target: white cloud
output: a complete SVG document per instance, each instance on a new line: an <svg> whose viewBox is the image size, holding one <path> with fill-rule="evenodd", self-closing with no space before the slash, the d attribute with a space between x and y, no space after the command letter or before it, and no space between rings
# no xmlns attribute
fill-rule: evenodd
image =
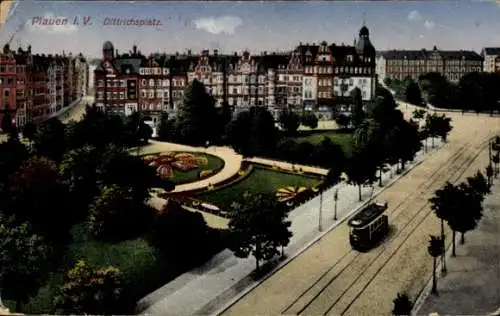
<svg viewBox="0 0 500 316"><path fill-rule="evenodd" d="M240 26L243 22L240 18L232 16L217 17L219 18L212 17L204 18L200 18L193 21L196 27L196 29L200 29L213 34L218 34L225 33L231 35L235 33L236 28Z"/></svg>
<svg viewBox="0 0 500 316"><path fill-rule="evenodd" d="M56 15L49 12L42 15L32 17L26 22L26 26L28 30L35 32L55 33L62 34L72 33L77 31L79 26L74 24L74 18L78 19L78 23L82 25L82 17L77 16L73 17L56 16Z"/></svg>
<svg viewBox="0 0 500 316"><path fill-rule="evenodd" d="M436 25L433 21L429 20L425 20L424 24L425 28L429 29L429 30L434 28Z"/></svg>
<svg viewBox="0 0 500 316"><path fill-rule="evenodd" d="M415 11L412 11L408 14L407 19L411 21L418 21L422 20L422 16L418 11L414 10Z"/></svg>

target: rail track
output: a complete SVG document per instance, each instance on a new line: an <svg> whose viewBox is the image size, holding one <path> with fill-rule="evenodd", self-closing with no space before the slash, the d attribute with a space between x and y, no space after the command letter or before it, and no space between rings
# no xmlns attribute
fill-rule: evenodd
<svg viewBox="0 0 500 316"><path fill-rule="evenodd" d="M381 244L367 253L360 253L352 250L347 240L348 227L344 223L329 233L337 237L344 236L335 247L336 254L331 254L328 261L322 251L327 243L332 243L333 236L327 241L320 241L313 246L319 249L312 250L307 259L317 258L318 262L313 263L303 269L317 269L309 272L307 281L299 279L306 272L299 272L300 264L304 264L304 259L286 272L276 274L242 298L246 302L237 302L223 314L254 314L337 315L365 315L369 309L371 314L380 314L382 309L377 300L377 295L385 296L385 304L383 310L390 312L387 308L387 296L394 298L397 293L384 293L383 287L378 294L374 284L380 287L381 280L395 278L386 276L377 278L383 270L386 275L391 275L387 271L399 265L411 275L402 277L406 283L411 282L411 278L419 278L417 283L426 282L431 275L422 267L423 263L415 262L404 258L403 253L411 259L411 252L418 248L418 254L414 258L425 256L427 232L430 227L435 228L431 233L438 233L438 222L429 207L428 198L447 181L455 182L470 174L471 167L477 163L481 154L485 152L487 141L477 142L490 137L493 130L486 132L479 129L467 136L455 138L453 147L449 144L439 151L449 151L432 163L424 167L420 166L408 173L400 182L411 181L411 177L422 177L410 192L398 191L391 188L381 193L379 200L390 200L387 212L392 227L391 232ZM297 280L284 280L293 275L293 269L297 270ZM415 292L416 285L404 285L398 291L410 288ZM408 243L416 244L418 238L419 245L409 249ZM287 264L292 266L302 255ZM371 297L372 302L365 302L366 295ZM396 255L400 258L398 263L392 260ZM283 277L284 284L280 284L279 277ZM447 242L452 242L448 237Z"/></svg>

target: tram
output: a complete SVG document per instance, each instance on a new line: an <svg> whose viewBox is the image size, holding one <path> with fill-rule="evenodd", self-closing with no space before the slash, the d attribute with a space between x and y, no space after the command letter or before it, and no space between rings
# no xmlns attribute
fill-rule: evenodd
<svg viewBox="0 0 500 316"><path fill-rule="evenodd" d="M349 238L352 248L356 250L365 251L370 249L387 235L389 231L388 217L384 213L388 206L387 202L383 203L375 203L377 202L369 204L349 220L348 223L350 230Z"/></svg>

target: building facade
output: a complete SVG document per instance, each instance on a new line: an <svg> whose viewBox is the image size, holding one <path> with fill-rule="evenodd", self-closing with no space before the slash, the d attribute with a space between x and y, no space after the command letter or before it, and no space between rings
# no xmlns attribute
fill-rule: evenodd
<svg viewBox="0 0 500 316"><path fill-rule="evenodd" d="M483 67L483 71L488 73L495 72L499 72L499 70L497 66L497 60L500 56L500 47L486 47L482 49L481 56L482 56L484 60Z"/></svg>
<svg viewBox="0 0 500 316"><path fill-rule="evenodd" d="M416 80L422 75L431 72L437 72L446 77L449 81L458 82L464 74L472 72L479 72L483 71L483 57L475 52L466 50L450 51L443 51L434 46L433 50L393 50L379 53L377 57L377 73L381 80L388 78L400 80L410 77Z"/></svg>
<svg viewBox="0 0 500 316"><path fill-rule="evenodd" d="M51 115L63 109L82 96L77 92L78 86L77 78L81 77L80 70L76 68L76 58L70 55L55 55L33 54L29 45L26 51L19 47L17 51L12 50L9 45L5 45L0 55L0 121L3 120L4 113L9 112L15 125L20 128L28 122L35 122L42 121ZM81 65L85 64L85 59L79 55Z"/></svg>
<svg viewBox="0 0 500 316"><path fill-rule="evenodd" d="M370 41L368 28L364 25L359 32L359 36L352 46L329 44L325 42L317 44L300 44L291 52L277 52L254 55L247 51L240 53L222 54L218 51L203 50L200 54L193 54L188 50L186 54L158 54L147 57L138 52L136 47L128 54L116 55L113 46L109 41L104 44L102 60L94 72L94 85L96 89L96 103L100 107L127 115L135 110L139 110L149 116L156 118L163 112L175 113L182 103L184 88L195 79L203 83L208 91L214 98L217 106L227 103L237 112L247 109L252 106L265 106L275 115L285 108L298 111L307 110L314 111L320 108L331 108L339 103L348 102L351 91L357 87L362 91L363 101L370 101L374 96L376 79L375 62L375 49ZM115 89L114 82L124 85L126 80L135 80L139 86L136 99L129 99L126 93Z"/></svg>

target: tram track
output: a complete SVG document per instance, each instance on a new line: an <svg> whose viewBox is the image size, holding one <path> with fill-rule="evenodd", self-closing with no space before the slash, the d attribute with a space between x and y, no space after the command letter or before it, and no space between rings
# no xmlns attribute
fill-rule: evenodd
<svg viewBox="0 0 500 316"><path fill-rule="evenodd" d="M338 260L296 299L281 312L284 314L327 314L344 296L357 282L375 262L385 255L388 257L379 269L382 269L393 253L397 252L411 235L428 216L432 212L421 212L428 204L425 198L426 203L415 212L413 212L411 216L402 227L398 227L397 234L388 237L387 244L383 243L369 253L359 253L352 250L348 251ZM415 198L419 195L429 190L439 182L440 184L447 180L457 181L466 171L471 164L476 160L477 156L481 153L483 145L477 150L476 154L470 152L469 148L473 141L469 141L452 154L445 163L440 165L428 181L424 182L408 195L395 207L389 215L393 222L397 222L401 215L408 215L404 210L410 205L415 203ZM320 296L327 296L329 301L334 300L324 312L314 307L314 303ZM342 275L344 279L353 280L340 294L334 290L339 288L333 283ZM343 275L349 272L352 277L347 279ZM398 246L392 251L388 251L395 243ZM449 168L455 168L452 174L449 173ZM403 241L394 242L403 236ZM377 270L372 278L374 278L379 270ZM447 176L443 175L442 172L446 172ZM407 227L412 227L409 231ZM327 280L327 284L322 284ZM349 308L350 304L346 307Z"/></svg>

